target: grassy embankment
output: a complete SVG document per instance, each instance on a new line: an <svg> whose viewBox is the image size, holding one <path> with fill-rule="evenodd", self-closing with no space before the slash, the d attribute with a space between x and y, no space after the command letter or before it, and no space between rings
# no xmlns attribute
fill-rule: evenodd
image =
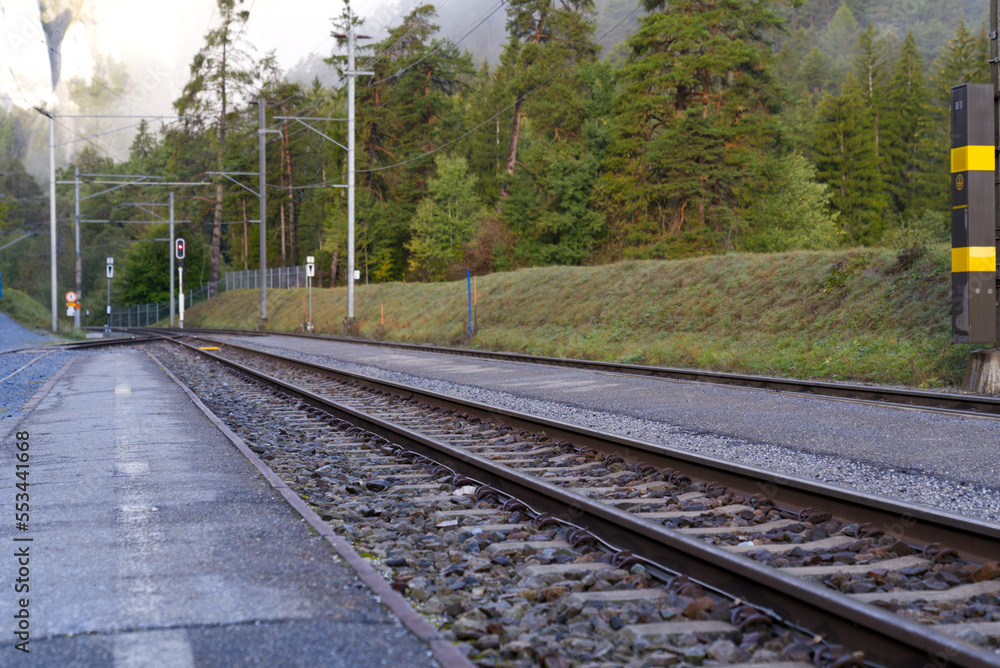
<svg viewBox="0 0 1000 668"><path fill-rule="evenodd" d="M23 291L4 286L0 303L0 312L6 313L14 320L27 328L43 330L48 334L51 330L51 311ZM83 330L73 330L69 321L64 312L59 313L57 323L59 330L59 336L66 338L84 338Z"/></svg>
<svg viewBox="0 0 1000 668"><path fill-rule="evenodd" d="M51 324L51 312L27 294L19 290L13 289L5 286L0 301L0 312L6 313L13 319L26 327L34 329L48 328Z"/></svg>
<svg viewBox="0 0 1000 668"><path fill-rule="evenodd" d="M478 331L470 344L478 348L655 365L689 367L795 377L862 381L930 387L959 386L971 347L950 343L950 252L944 246L901 253L880 249L764 255L736 254L678 261L636 261L607 266L533 268L478 278ZM363 336L412 342L466 345L467 308L466 283L361 285L356 289L356 310ZM186 324L191 327L254 328L259 309L259 291L231 291L187 310ZM270 330L293 331L305 321L305 289L269 291L268 310ZM319 333L339 333L346 308L346 288L313 290L313 319ZM384 328L379 324L384 306Z"/></svg>

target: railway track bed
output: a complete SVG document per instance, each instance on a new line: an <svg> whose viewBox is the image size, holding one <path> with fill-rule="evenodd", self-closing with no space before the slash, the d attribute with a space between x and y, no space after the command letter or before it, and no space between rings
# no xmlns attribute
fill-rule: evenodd
<svg viewBox="0 0 1000 668"><path fill-rule="evenodd" d="M623 376L481 360L396 350L280 336L229 337L213 335L210 339L277 354L370 377L575 424L796 477L808 477L821 483L846 486L868 494L897 498L903 502L950 509L964 515L1000 523L1000 469L988 454L1000 441L993 419L967 418L819 398L695 383L631 378L621 382ZM560 378L574 389L562 394L534 391L535 387L557 389ZM599 396L587 397L586 386L597 386ZM629 399L614 401L615 394ZM455 371L471 367L472 373Z"/></svg>
<svg viewBox="0 0 1000 668"><path fill-rule="evenodd" d="M157 355L188 380L192 387L340 532L360 546L424 614L437 618L481 665L623 665L729 665L811 661L818 665L862 665L864 659L881 665L922 665L936 651L946 652L952 665L994 665L1000 640L1000 573L988 558L997 545L998 528L948 516L947 523L962 525L967 535L951 534L938 545L926 537L940 528L928 513L906 514L884 503L869 522L853 521L858 511L838 502L831 511L794 504L806 492L779 488L771 495L755 493L731 471L714 471L716 480L704 479L705 469L681 467L678 458L647 458L613 444L624 456L595 447L593 434L568 438L551 428L533 429L430 406L427 397L399 399L397 390L373 388L271 359L251 362L269 375L295 381L307 394L282 400L287 391L246 384L210 362L185 360L188 354L157 346ZM376 425L385 418L486 462L476 475L455 470L461 455L449 450L433 464L409 442L399 445ZM791 612L786 598L815 598L811 606L855 607L869 617L853 629L817 620L814 613ZM712 583L708 567L678 576L663 557L683 548L707 553L730 578ZM785 593L754 599L761 589L742 580L780 572L796 576ZM346 413L319 411L309 395L322 395L376 420L358 427L345 421ZM903 662L886 661L888 641L869 638L872 624L901 635L899 642L910 648ZM662 541L655 550L638 537L623 540L636 554L621 550L621 531L607 530L606 523L633 524ZM559 490L565 512L538 515L542 488ZM221 355L246 363L258 356L226 346ZM502 484L493 474L501 469L516 473ZM918 624L936 625L944 634L926 634ZM887 517L903 524L898 532Z"/></svg>

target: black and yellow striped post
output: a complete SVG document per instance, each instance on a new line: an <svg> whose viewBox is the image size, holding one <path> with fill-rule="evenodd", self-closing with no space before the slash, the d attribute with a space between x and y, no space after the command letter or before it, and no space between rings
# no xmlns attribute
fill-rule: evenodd
<svg viewBox="0 0 1000 668"><path fill-rule="evenodd" d="M994 138L994 96L992 84L963 84L952 88L951 103L952 287L952 330L954 343L996 343L998 330L996 220L996 191L995 180L996 150Z"/></svg>

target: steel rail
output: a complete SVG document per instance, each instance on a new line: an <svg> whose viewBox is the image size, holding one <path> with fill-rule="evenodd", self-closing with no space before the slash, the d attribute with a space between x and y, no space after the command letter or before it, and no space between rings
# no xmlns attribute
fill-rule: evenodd
<svg viewBox="0 0 1000 668"><path fill-rule="evenodd" d="M34 346L30 346L0 351L0 354L22 353L23 352L50 349L54 352L58 350L74 350L149 342L162 340L168 337L162 334L151 334L144 336L134 336L94 340L59 342L47 342Z"/></svg>
<svg viewBox="0 0 1000 668"><path fill-rule="evenodd" d="M1000 397L941 392L814 380L805 380L768 376L642 365L529 355L525 354L372 340L292 332L263 332L239 330L187 329L167 331L209 335L261 336L266 335L295 337L372 346L538 365L545 365L681 381L706 383L797 394L801 394L886 405L912 407L950 413L1000 418Z"/></svg>
<svg viewBox="0 0 1000 668"><path fill-rule="evenodd" d="M996 655L973 647L877 607L852 601L849 597L683 535L635 517L623 511L472 454L454 446L353 409L223 357L179 341L173 341L306 404L329 413L522 500L537 509L565 518L615 544L740 598L766 605L770 610L791 623L822 635L829 641L865 651L867 660L873 664L906 668L922 668L945 656L948 665L975 668L996 666ZM772 481L776 478L765 472L744 469L722 462L576 428L551 421L522 418L515 422L524 425L534 422L546 435L577 433L585 440L605 440L612 450L643 452L644 462L656 450L667 460L713 469L734 479ZM306 369L360 382L370 387L461 410L515 426L511 421L521 416L480 404L467 403L391 383L384 383L253 350L253 354L263 355ZM875 511L884 513L894 506L902 513L913 512L916 525L931 525L935 515L940 523L957 522L971 532L975 526L986 533L981 542L996 551L1000 527L884 501ZM791 489L793 498L819 486L804 481L781 479L781 489ZM848 496L863 497L843 490L836 490Z"/></svg>
<svg viewBox="0 0 1000 668"><path fill-rule="evenodd" d="M554 440L565 440L577 446L617 455L630 464L648 463L659 468L675 469L696 480L719 483L744 496L762 495L771 499L778 507L796 513L809 508L821 508L848 522L875 524L889 534L913 544L924 545L940 542L960 551L966 558L981 562L993 561L1000 552L1000 525L805 479L787 476L714 458L674 449L661 445L627 438L559 421L528 415L481 403L457 398L402 384L380 380L230 343L221 343L226 347L267 358L308 371L355 383L370 390L386 391L405 398L411 398L445 410L461 411L485 421L544 434Z"/></svg>
<svg viewBox="0 0 1000 668"><path fill-rule="evenodd" d="M162 340L167 337L160 335L135 336L104 339L97 339L59 344L59 348L70 350L84 349L131 344L142 343Z"/></svg>
<svg viewBox="0 0 1000 668"><path fill-rule="evenodd" d="M40 360L45 357L52 354L57 351L53 350L47 352L43 352L33 359L8 375L0 379L0 383L1 383L11 378Z"/></svg>

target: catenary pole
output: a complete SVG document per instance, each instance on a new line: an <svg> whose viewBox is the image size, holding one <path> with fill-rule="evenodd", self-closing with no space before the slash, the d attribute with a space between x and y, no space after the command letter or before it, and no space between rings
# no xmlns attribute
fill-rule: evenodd
<svg viewBox="0 0 1000 668"><path fill-rule="evenodd" d="M348 14L348 29L346 33L331 35L339 39L346 39L348 44L348 60L347 69L344 73L347 79L348 93L347 140L346 147L309 125L306 120L344 121L342 118L325 118L275 117L279 119L294 120L301 123L310 130L319 134L328 140L347 150L347 182L333 187L347 187L347 291L348 297L346 326L351 325L354 318L355 225L355 111L355 80L357 76L374 76L374 71L356 71L356 39L370 39L364 35L357 35L353 23L353 17ZM336 280L334 275L331 280Z"/></svg>
<svg viewBox="0 0 1000 668"><path fill-rule="evenodd" d="M79 167L74 165L75 209L74 225L75 247L75 289L78 302L82 301L82 259L80 229L80 184ZM78 330L81 326L81 309L76 307L74 318L74 327Z"/></svg>
<svg viewBox="0 0 1000 668"><path fill-rule="evenodd" d="M347 315L348 321L352 321L354 317L354 283L355 261L355 163L356 107L355 103L356 77L361 76L372 76L374 72L362 72L356 70L356 41L359 37L354 29L353 18L349 16L347 37L348 41L348 69L346 74L348 81L348 128L347 133L348 147L348 177L347 181L348 203L347 278L348 294Z"/></svg>
<svg viewBox="0 0 1000 668"><path fill-rule="evenodd" d="M53 334L58 332L57 311L57 293L58 289L57 264L57 235L56 202L55 153L55 113L47 111L40 107L33 107L37 112L49 118L50 190L50 272L51 294L51 326ZM151 118L144 116L100 115L60 115L60 117L87 118ZM159 116L154 118L181 118L173 116ZM78 281L76 290L79 296L80 286ZM73 141L83 141L90 138L81 138ZM79 249L79 241L76 248ZM78 319L75 324L79 325Z"/></svg>
<svg viewBox="0 0 1000 668"><path fill-rule="evenodd" d="M348 171L348 212L347 277L347 319L353 319L354 315L355 221L355 70L355 33L353 25L349 18L348 33Z"/></svg>
<svg viewBox="0 0 1000 668"><path fill-rule="evenodd" d="M262 96L258 99L259 143L259 240L260 290L260 310L258 326L259 331L266 329L267 317L266 292L267 284L266 216L266 129L265 124L266 102Z"/></svg>
<svg viewBox="0 0 1000 668"><path fill-rule="evenodd" d="M56 199L55 156L55 126L54 115L48 113L49 121L50 165L50 255L51 307L51 328L53 333L57 333L58 329L57 316L57 242Z"/></svg>
<svg viewBox="0 0 1000 668"><path fill-rule="evenodd" d="M170 239L169 258L170 274L169 289L170 293L169 300L169 322L171 329L174 325L175 309L175 248L174 211L174 191L169 192L169 235Z"/></svg>

